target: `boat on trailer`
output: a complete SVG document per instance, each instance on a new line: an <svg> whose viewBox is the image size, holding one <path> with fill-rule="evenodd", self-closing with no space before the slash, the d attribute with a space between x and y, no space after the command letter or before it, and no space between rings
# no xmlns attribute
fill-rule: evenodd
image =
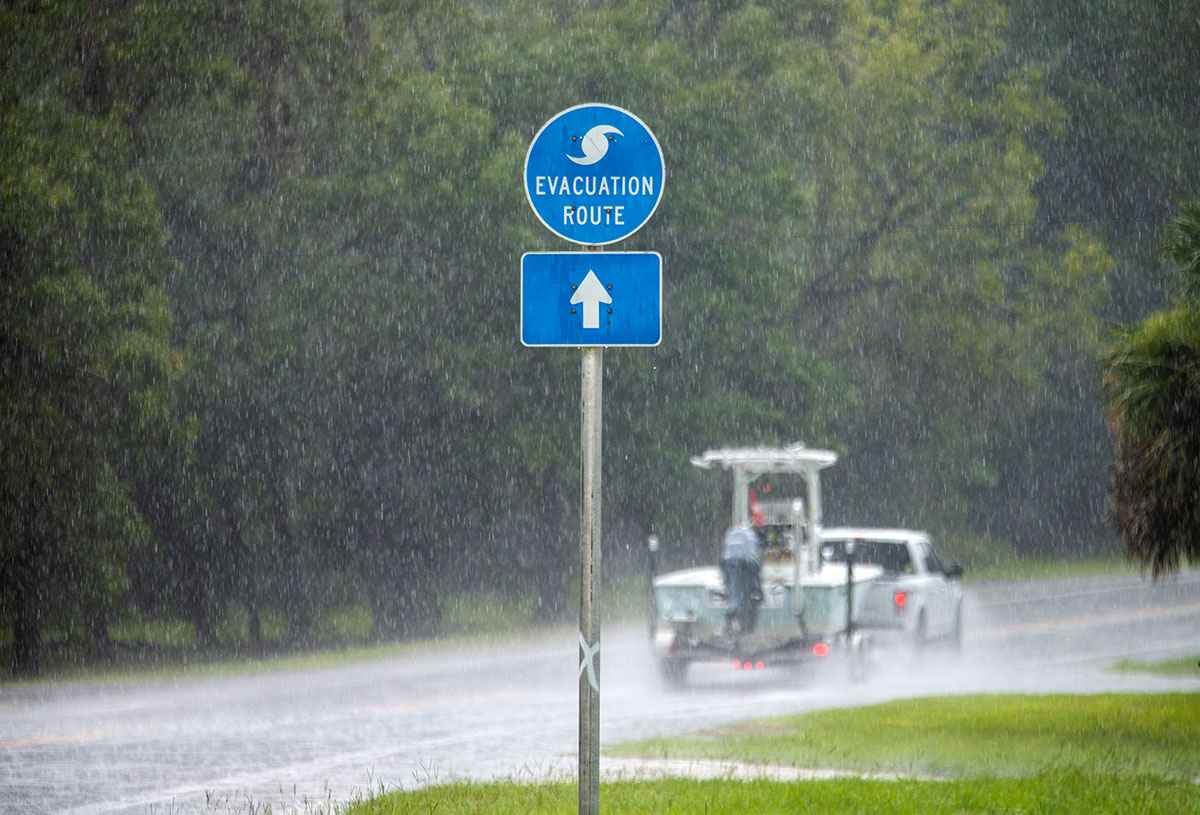
<svg viewBox="0 0 1200 815"><path fill-rule="evenodd" d="M852 624L869 587L883 572L876 565L825 561L821 551L821 471L837 462L837 453L796 444L780 448L765 447L713 449L691 459L693 465L706 470L721 469L732 474L732 509L719 564L651 576L651 644L664 678L673 683L683 683L690 665L696 662L727 662L739 670L760 670L769 665L823 658L840 653L861 654L863 641ZM759 501L752 491L757 481L786 474L798 475L805 483L804 496L782 501Z"/></svg>

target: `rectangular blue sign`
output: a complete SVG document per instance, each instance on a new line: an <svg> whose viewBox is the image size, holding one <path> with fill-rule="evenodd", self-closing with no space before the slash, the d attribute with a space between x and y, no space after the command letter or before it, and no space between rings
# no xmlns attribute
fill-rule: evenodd
<svg viewBox="0 0 1200 815"><path fill-rule="evenodd" d="M661 339L662 262L660 254L653 252L561 252L557 253L525 253L521 263L521 342L527 346L657 346Z"/></svg>

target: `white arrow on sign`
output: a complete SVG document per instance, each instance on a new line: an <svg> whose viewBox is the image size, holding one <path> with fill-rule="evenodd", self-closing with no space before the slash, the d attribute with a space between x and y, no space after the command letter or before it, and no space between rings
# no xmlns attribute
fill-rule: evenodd
<svg viewBox="0 0 1200 815"><path fill-rule="evenodd" d="M582 327L586 329L591 328L595 329L600 327L599 312L600 303L610 304L613 300L593 271L589 270L587 275L575 292L570 301L572 305L583 303L583 318Z"/></svg>

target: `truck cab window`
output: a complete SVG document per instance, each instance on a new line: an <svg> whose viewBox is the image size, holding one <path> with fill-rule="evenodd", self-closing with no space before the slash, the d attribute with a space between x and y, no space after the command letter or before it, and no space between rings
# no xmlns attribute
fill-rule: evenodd
<svg viewBox="0 0 1200 815"><path fill-rule="evenodd" d="M912 574L914 570L907 548L903 543L867 540L858 542L855 553L855 562L878 565L883 568L886 574ZM846 559L844 540L833 540L826 543L832 550L832 562L844 563Z"/></svg>
<svg viewBox="0 0 1200 815"><path fill-rule="evenodd" d="M934 549L928 542L922 542L920 547L924 557L926 565L928 571L934 573L944 573L945 569Z"/></svg>

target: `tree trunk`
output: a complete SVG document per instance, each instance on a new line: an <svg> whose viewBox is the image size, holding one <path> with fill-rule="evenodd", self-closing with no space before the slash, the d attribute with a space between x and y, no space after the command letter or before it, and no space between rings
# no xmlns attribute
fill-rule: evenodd
<svg viewBox="0 0 1200 815"><path fill-rule="evenodd" d="M213 622L211 610L211 604L205 593L205 588L194 580L187 586L183 605L185 618L194 625L196 636L196 649L201 650L209 650L216 644L215 628Z"/></svg>
<svg viewBox="0 0 1200 815"><path fill-rule="evenodd" d="M301 551L301 544L292 530L289 493L280 468L278 450L274 449L266 475L270 482L271 489L274 530L281 555L280 566L285 570L284 589L281 598L289 627L290 635L295 645L301 646L310 644L314 617L312 607L312 599L301 584L303 578L311 573L307 568L305 553Z"/></svg>
<svg viewBox="0 0 1200 815"><path fill-rule="evenodd" d="M88 632L89 646L94 654L102 656L110 654L113 648L113 642L109 634L108 625L108 615L103 611L96 611L88 617Z"/></svg>
<svg viewBox="0 0 1200 815"><path fill-rule="evenodd" d="M435 635L440 618L440 609L436 595L428 580L422 580L415 576L406 576L403 581L397 580L395 584L378 584L373 587L371 602L374 638L378 641L407 640Z"/></svg>
<svg viewBox="0 0 1200 815"><path fill-rule="evenodd" d="M247 598L248 630L249 641L252 647L256 650L261 649L263 639L260 608L257 598L252 592Z"/></svg>
<svg viewBox="0 0 1200 815"><path fill-rule="evenodd" d="M41 594L44 572L44 542L36 531L27 511L22 523L18 547L14 581L15 599L13 623L12 674L14 678L27 678L40 676L43 670L41 628L42 617Z"/></svg>
<svg viewBox="0 0 1200 815"><path fill-rule="evenodd" d="M387 642L399 639L400 635L399 618L389 595L390 589L372 581L370 596L370 604L372 620L372 634L375 641L380 642Z"/></svg>

